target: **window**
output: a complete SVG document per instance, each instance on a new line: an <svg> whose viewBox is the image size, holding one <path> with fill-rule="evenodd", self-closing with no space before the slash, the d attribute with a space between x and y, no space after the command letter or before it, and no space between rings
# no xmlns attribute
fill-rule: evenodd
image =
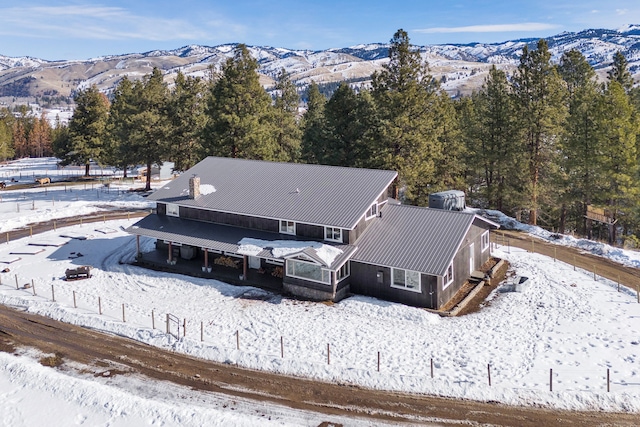
<svg viewBox="0 0 640 427"><path fill-rule="evenodd" d="M280 233L287 234L295 235L296 233L295 226L295 222L292 221L280 220Z"/></svg>
<svg viewBox="0 0 640 427"><path fill-rule="evenodd" d="M179 206L175 204L169 203L167 204L166 205L166 215L169 216L179 217Z"/></svg>
<svg viewBox="0 0 640 427"><path fill-rule="evenodd" d="M342 280L350 275L350 264L351 263L347 262L337 271L337 275L336 280L338 281Z"/></svg>
<svg viewBox="0 0 640 427"><path fill-rule="evenodd" d="M328 240L342 243L342 230L338 228L330 227L325 227L325 240Z"/></svg>
<svg viewBox="0 0 640 427"><path fill-rule="evenodd" d="M453 264L450 264L445 275L444 277L443 275L443 290L447 288L453 281Z"/></svg>
<svg viewBox="0 0 640 427"><path fill-rule="evenodd" d="M483 252L488 249L490 240L489 239L489 232L488 230L484 232L481 237L481 247Z"/></svg>
<svg viewBox="0 0 640 427"><path fill-rule="evenodd" d="M289 259L286 263L286 272L287 276L294 277L301 279L327 284L331 284L331 275L330 271L322 268L319 265L304 261Z"/></svg>
<svg viewBox="0 0 640 427"><path fill-rule="evenodd" d="M391 287L399 288L417 292L421 292L420 277L420 273L415 271L407 270L403 269L393 268L392 271L392 282Z"/></svg>
<svg viewBox="0 0 640 427"><path fill-rule="evenodd" d="M374 217L377 216L378 212L378 206L377 202L375 203L373 203L370 208L367 212L365 216L366 219L369 219Z"/></svg>

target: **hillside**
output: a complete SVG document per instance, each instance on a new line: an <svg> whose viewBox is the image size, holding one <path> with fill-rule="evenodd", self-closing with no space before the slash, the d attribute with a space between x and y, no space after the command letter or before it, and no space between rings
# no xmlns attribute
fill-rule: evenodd
<svg viewBox="0 0 640 427"><path fill-rule="evenodd" d="M104 92L109 93L124 75L135 79L151 72L154 66L163 69L170 84L178 69L188 75L205 76L211 67L218 68L232 53L235 45L228 44L211 47L192 45L176 49L100 57L82 61L74 60L47 61L28 57L14 58L0 55L0 97L69 97L76 90L95 84ZM320 83L343 81L364 81L387 60L388 44L367 44L346 48L314 51L255 46L249 48L259 62L263 85L268 86L273 83L273 78L283 68L291 74L294 82L303 87L313 81ZM523 46L529 45L534 49L537 38L531 38L488 44L483 43L431 45L419 47L434 76L443 82L443 86L451 95L468 94L481 85L491 64L510 70L517 66ZM547 38L555 62L565 52L574 48L582 52L601 77L605 76L613 55L619 49L629 61L629 69L636 78L640 80L640 25L632 25L616 30L590 29L575 33L566 32Z"/></svg>

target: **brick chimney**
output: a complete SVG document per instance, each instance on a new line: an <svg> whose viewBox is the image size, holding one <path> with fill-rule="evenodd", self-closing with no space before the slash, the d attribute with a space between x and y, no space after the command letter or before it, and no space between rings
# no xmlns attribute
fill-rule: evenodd
<svg viewBox="0 0 640 427"><path fill-rule="evenodd" d="M189 198L192 199L197 199L200 195L200 179L198 176L194 175L193 176L189 178Z"/></svg>

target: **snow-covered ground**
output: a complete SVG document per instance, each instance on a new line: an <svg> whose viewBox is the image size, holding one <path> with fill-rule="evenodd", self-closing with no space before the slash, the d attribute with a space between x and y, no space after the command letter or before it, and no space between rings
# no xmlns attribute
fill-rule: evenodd
<svg viewBox="0 0 640 427"><path fill-rule="evenodd" d="M222 282L151 271L126 264L135 256L135 238L121 230L135 220L72 226L0 245L0 259L22 258L7 265L11 272L1 273L0 302L63 321L123 335L146 343L211 360L236 363L247 367L386 390L397 390L522 405L535 405L566 409L640 412L640 308L635 293L606 280L551 259L511 247L509 252L498 248L493 255L509 260L515 273L533 278L523 292L493 292L481 312L457 318L443 318L423 310L357 295L333 305L292 300L255 288L228 285ZM254 413L239 411L232 420L217 406L189 404L215 398L190 392L186 406L173 406L171 392L156 399L153 392L138 396L137 378L121 380L125 385L70 376L39 365L27 356L0 355L0 409L19 417L40 416L28 410L32 388L43 401L52 396L65 396L59 400L53 398L50 408L64 407L69 423L85 418L98 425L136 425L140 421L161 424L225 424L256 425ZM87 190L66 201L69 211L78 212L79 207L103 205L105 194ZM312 418L271 407L262 412L285 424L310 424ZM61 281L66 267L93 265L93 278L75 282ZM186 337L181 327L179 340L164 330L167 312L187 322ZM611 248L601 255L621 254L628 259L636 259L634 253ZM30 255L35 244L58 243L62 238L63 246L41 246L45 251ZM153 240L141 238L143 252L153 250ZM4 201L0 205L1 218L13 218ZM34 282L37 295L30 289L16 289L16 279L19 287ZM606 390L607 368L611 374L610 393ZM550 368L553 372L553 392L549 387ZM200 324L204 324L204 342L200 341ZM284 340L284 359L280 353L280 338ZM327 364L327 344L331 351L331 364ZM73 307L73 290L77 296L78 309ZM103 315L98 314L98 296L101 300ZM12 195L9 190L2 191L3 200ZM126 322L122 322L122 303L126 310ZM381 367L377 372L377 353L381 355ZM141 402L139 412L130 402ZM240 349L236 349L236 332L240 340ZM56 301L50 299L53 284ZM488 364L492 386L488 386ZM15 402L10 412L7 401ZM156 329L152 329L152 310ZM142 198L131 203L145 203Z"/></svg>

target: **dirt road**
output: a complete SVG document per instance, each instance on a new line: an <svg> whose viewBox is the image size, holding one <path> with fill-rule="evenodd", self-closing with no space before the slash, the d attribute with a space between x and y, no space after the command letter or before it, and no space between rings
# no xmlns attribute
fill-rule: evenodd
<svg viewBox="0 0 640 427"><path fill-rule="evenodd" d="M354 415L371 418L373 423L378 420L414 423L418 420L436 422L440 425L451 425L466 422L504 426L549 426L554 425L599 426L605 425L634 426L638 423L638 414L594 413L555 411L536 408L507 407L503 405L370 390L347 385L331 384L243 369L228 365L204 361L142 344L131 340L78 327L6 307L0 305L0 350L12 352L17 346L35 347L44 352L59 354L63 362L75 361L121 372L124 365L131 371L159 380L166 380L198 390L212 391L262 402L269 402L318 413L318 425L322 425L324 417L331 414L349 417Z"/></svg>
<svg viewBox="0 0 640 427"><path fill-rule="evenodd" d="M627 287L636 293L640 286L640 269L627 267L603 257L587 253L580 249L551 243L531 236L522 232L507 230L498 230L492 234L493 241L499 244L505 250L504 246L511 247L516 247L545 255L587 271L593 277L594 271L596 279L603 277Z"/></svg>

